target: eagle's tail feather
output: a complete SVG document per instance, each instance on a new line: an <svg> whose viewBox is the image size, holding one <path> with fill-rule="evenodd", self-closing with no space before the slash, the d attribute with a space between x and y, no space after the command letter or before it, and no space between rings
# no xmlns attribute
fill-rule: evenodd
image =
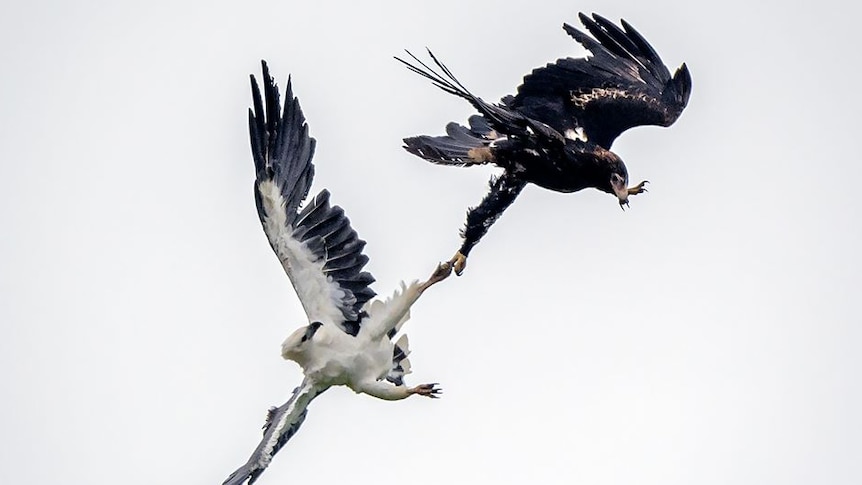
<svg viewBox="0 0 862 485"><path fill-rule="evenodd" d="M488 163L492 161L489 147L496 137L482 116L475 116L470 118L470 128L454 123L449 123L446 127L447 136L417 136L404 139L404 148L409 152L433 163L458 166L467 166Z"/></svg>
<svg viewBox="0 0 862 485"><path fill-rule="evenodd" d="M394 345L392 367L386 378L390 382L399 386L404 384L403 377L411 372L411 364L407 357L410 353L409 346L409 342L406 334L402 334L398 340Z"/></svg>

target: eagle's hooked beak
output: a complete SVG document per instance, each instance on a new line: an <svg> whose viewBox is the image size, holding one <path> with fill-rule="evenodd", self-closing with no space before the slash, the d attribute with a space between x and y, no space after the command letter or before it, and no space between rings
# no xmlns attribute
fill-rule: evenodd
<svg viewBox="0 0 862 485"><path fill-rule="evenodd" d="M305 332L300 341L301 343L310 340L321 326L324 325L320 322L316 321L308 325Z"/></svg>

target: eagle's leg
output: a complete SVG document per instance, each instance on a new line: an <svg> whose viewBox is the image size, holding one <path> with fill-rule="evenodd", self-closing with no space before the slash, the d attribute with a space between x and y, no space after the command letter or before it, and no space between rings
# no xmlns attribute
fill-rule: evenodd
<svg viewBox="0 0 862 485"><path fill-rule="evenodd" d="M646 179L635 186L628 188L628 194L630 195L634 195L642 193L648 191L645 187L645 185L649 183Z"/></svg>
<svg viewBox="0 0 862 485"><path fill-rule="evenodd" d="M500 177L491 179L489 192L477 207L472 208L468 211L466 224L461 233L463 240L462 246L449 262L453 267L456 274L460 276L464 271L466 264L466 259L472 249L487 232L490 227L514 201L526 183L505 171Z"/></svg>
<svg viewBox="0 0 862 485"><path fill-rule="evenodd" d="M393 385L384 381L371 381L349 386L357 393L364 393L380 399L392 401L405 399L413 395L419 395L434 398L438 398L442 391L438 383L424 384L410 388L403 385Z"/></svg>
<svg viewBox="0 0 862 485"><path fill-rule="evenodd" d="M419 293L421 293L431 286L445 279L451 275L453 265L449 262L445 262L443 263L439 263L434 271L428 280L423 283L419 286Z"/></svg>

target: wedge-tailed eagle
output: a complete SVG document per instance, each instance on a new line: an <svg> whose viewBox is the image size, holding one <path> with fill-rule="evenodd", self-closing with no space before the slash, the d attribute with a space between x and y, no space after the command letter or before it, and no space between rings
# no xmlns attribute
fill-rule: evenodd
<svg viewBox="0 0 862 485"><path fill-rule="evenodd" d="M414 63L398 59L413 71L429 79L440 89L469 101L480 113L469 118L469 128L452 122L446 125L446 136L417 136L404 139L406 150L433 163L458 166L493 164L502 168L504 172L490 181L490 191L478 206L468 211L466 224L462 232L463 244L450 262L458 275L462 272L469 252L529 182L557 192L573 192L590 187L615 195L621 207L627 207L629 196L644 192L646 181L630 187L627 169L621 158L610 150L613 142L624 130L641 125L671 126L687 105L691 90L691 77L685 64L681 65L672 76L654 49L633 27L623 20L620 27L595 13L591 18L581 13L579 17L591 36L567 24L562 29L591 53L587 58L564 58L534 70L524 78L515 95L504 97L499 104L490 104L471 94L429 50L429 55L440 72L408 52Z"/></svg>

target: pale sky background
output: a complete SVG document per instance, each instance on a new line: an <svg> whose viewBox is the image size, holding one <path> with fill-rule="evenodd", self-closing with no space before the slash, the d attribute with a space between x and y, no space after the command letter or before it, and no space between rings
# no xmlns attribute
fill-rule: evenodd
<svg viewBox="0 0 862 485"><path fill-rule="evenodd" d="M688 108L673 128L640 128L622 135L613 148L627 162L632 180L650 179L649 193L635 197L625 213L604 193L557 194L530 186L473 252L465 276L436 287L418 302L408 325L414 370L409 383L441 382L446 397L388 403L336 388L313 403L304 426L260 479L259 485L298 483L524 484L862 484L862 333L858 311L862 215L856 190L860 187L858 5L831 0L798 7L786 2L617 1L255 2L5 2L0 9L0 333L0 482L19 484L219 484L255 449L267 406L282 404L302 378L298 368L278 355L282 338L307 320L259 226L252 197L253 170L247 139L248 77L265 57L283 89L289 73L318 143L315 191L328 187L366 241L377 293L387 295L401 279L423 278L457 248L465 209L482 199L491 170L436 167L402 151L400 139L415 134L440 134L448 121L466 121L470 105L438 90L391 59L404 49L432 48L472 91L490 101L512 92L530 69L582 51L560 28L581 10L629 20L645 35L672 69L687 61L695 85Z"/></svg>

